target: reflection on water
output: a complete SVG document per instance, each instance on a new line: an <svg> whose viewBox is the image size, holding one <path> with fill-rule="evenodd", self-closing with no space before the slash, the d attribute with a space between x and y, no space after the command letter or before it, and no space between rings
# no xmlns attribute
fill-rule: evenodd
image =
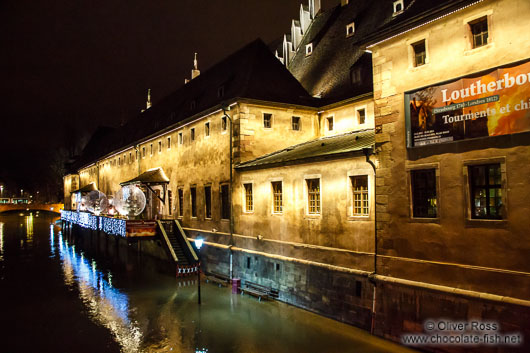
<svg viewBox="0 0 530 353"><path fill-rule="evenodd" d="M112 286L110 276L106 279L104 274L98 270L94 259L90 262L85 258L82 252L76 251L75 246L70 246L66 240L64 240L61 233L59 233L59 251L62 262L65 284L69 286L78 285L80 296L87 308L92 319L106 327L111 331L115 338L122 348L122 351L126 353L138 352L142 339L142 335L136 322L130 320L128 316L129 310L128 297Z"/></svg>
<svg viewBox="0 0 530 353"><path fill-rule="evenodd" d="M4 255L3 257L4 251L4 223L2 222L0 222L0 261L3 261L4 259Z"/></svg>
<svg viewBox="0 0 530 353"><path fill-rule="evenodd" d="M26 235L27 243L30 244L33 242L33 237L34 233L33 226L34 220L33 213L28 214L30 215L25 216L26 228Z"/></svg>

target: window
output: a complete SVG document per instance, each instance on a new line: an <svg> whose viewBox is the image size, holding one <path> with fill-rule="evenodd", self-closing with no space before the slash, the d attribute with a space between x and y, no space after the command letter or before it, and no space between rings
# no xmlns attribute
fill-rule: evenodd
<svg viewBox="0 0 530 353"><path fill-rule="evenodd" d="M251 182L246 184L244 184L245 200L245 212L252 212L253 210L253 191Z"/></svg>
<svg viewBox="0 0 530 353"><path fill-rule="evenodd" d="M225 116L223 116L221 122L222 120L222 130L225 131L227 130L227 117Z"/></svg>
<svg viewBox="0 0 530 353"><path fill-rule="evenodd" d="M301 130L300 129L300 117L293 116L292 119L292 130L297 131Z"/></svg>
<svg viewBox="0 0 530 353"><path fill-rule="evenodd" d="M221 209L221 218L224 219L230 219L230 207L229 196L230 198L229 191L229 186L228 184L224 184L220 186Z"/></svg>
<svg viewBox="0 0 530 353"><path fill-rule="evenodd" d="M472 47L477 48L486 45L488 42L488 30L487 17L483 17L481 18L469 23L470 28L472 37Z"/></svg>
<svg viewBox="0 0 530 353"><path fill-rule="evenodd" d="M135 158L137 161L138 157L138 149L135 149Z"/></svg>
<svg viewBox="0 0 530 353"><path fill-rule="evenodd" d="M197 187L194 186L190 187L191 208L191 216L193 217L197 217L197 203L196 192L196 188Z"/></svg>
<svg viewBox="0 0 530 353"><path fill-rule="evenodd" d="M334 118L332 117L328 117L327 119L326 117L327 123L327 127L328 131L333 131L334 127Z"/></svg>
<svg viewBox="0 0 530 353"><path fill-rule="evenodd" d="M206 123L205 124L205 136L208 136L206 137L210 136L210 123L208 122Z"/></svg>
<svg viewBox="0 0 530 353"><path fill-rule="evenodd" d="M167 137L167 149L171 149L171 137L169 137L171 136Z"/></svg>
<svg viewBox="0 0 530 353"><path fill-rule="evenodd" d="M170 190L167 191L168 201L168 207L169 215L173 214L172 213L173 198L172 191Z"/></svg>
<svg viewBox="0 0 530 353"><path fill-rule="evenodd" d="M212 218L211 198L211 185L210 187L209 185L204 187L205 208L205 218Z"/></svg>
<svg viewBox="0 0 530 353"><path fill-rule="evenodd" d="M500 164L487 164L483 165L476 165L468 166L469 174L469 180L471 200L471 218L478 219L502 219L502 186L501 169Z"/></svg>
<svg viewBox="0 0 530 353"><path fill-rule="evenodd" d="M179 217L183 217L183 209L184 203L183 190L184 189L180 188L178 190L178 204L179 210L178 215Z"/></svg>
<svg viewBox="0 0 530 353"><path fill-rule="evenodd" d="M246 265L247 269L250 269L251 258L249 257L247 257L247 264Z"/></svg>
<svg viewBox="0 0 530 353"><path fill-rule="evenodd" d="M153 154L153 145L151 142L150 147L150 156L154 155Z"/></svg>
<svg viewBox="0 0 530 353"><path fill-rule="evenodd" d="M412 45L412 46L414 54L414 66L416 67L424 65L426 62L426 49L425 40L422 40L413 44Z"/></svg>
<svg viewBox="0 0 530 353"><path fill-rule="evenodd" d="M183 134L184 133L180 132L178 134L178 142L181 146L183 143Z"/></svg>
<svg viewBox="0 0 530 353"><path fill-rule="evenodd" d="M264 128L271 128L272 126L272 114L266 113L264 113L263 116L263 124Z"/></svg>
<svg viewBox="0 0 530 353"><path fill-rule="evenodd" d="M194 141L195 139L195 128L191 128L190 131L190 137L191 141Z"/></svg>
<svg viewBox="0 0 530 353"><path fill-rule="evenodd" d="M348 37L353 35L355 30L354 23L354 22L351 23L346 26L346 36Z"/></svg>
<svg viewBox="0 0 530 353"><path fill-rule="evenodd" d="M361 109L357 110L357 116L358 124L363 125L361 124L365 124L366 118L366 110L364 109Z"/></svg>
<svg viewBox="0 0 530 353"><path fill-rule="evenodd" d="M437 201L436 178L436 169L425 169L423 170L412 170L411 173L412 201L412 216L415 218L437 218Z"/></svg>
<svg viewBox="0 0 530 353"><path fill-rule="evenodd" d="M275 181L277 182L272 182L273 200L273 213L282 213L283 211L283 203L282 186L282 182L280 181Z"/></svg>
<svg viewBox="0 0 530 353"><path fill-rule="evenodd" d="M320 179L306 179L308 195L308 214L320 214L321 210L320 203Z"/></svg>
<svg viewBox="0 0 530 353"><path fill-rule="evenodd" d="M368 178L367 174L362 176L354 176L350 177L351 179L353 194L353 216L369 216L369 205L368 182Z"/></svg>
<svg viewBox="0 0 530 353"><path fill-rule="evenodd" d="M308 56L312 54L313 50L313 43L308 43L310 44L306 44L306 49L305 53L307 57Z"/></svg>
<svg viewBox="0 0 530 353"><path fill-rule="evenodd" d="M118 166L122 165L121 164L121 157L118 157Z"/></svg>
<svg viewBox="0 0 530 353"><path fill-rule="evenodd" d="M142 157L144 157L145 159L146 155L146 148L144 147L142 147Z"/></svg>
<svg viewBox="0 0 530 353"><path fill-rule="evenodd" d="M396 15L402 12L404 8L403 4L403 0L396 0L398 1L394 1L393 5L393 9L394 11L393 15Z"/></svg>
<svg viewBox="0 0 530 353"><path fill-rule="evenodd" d="M129 164L132 163L132 152L129 152Z"/></svg>
<svg viewBox="0 0 530 353"><path fill-rule="evenodd" d="M158 141L158 152L161 153L162 151L162 141Z"/></svg>

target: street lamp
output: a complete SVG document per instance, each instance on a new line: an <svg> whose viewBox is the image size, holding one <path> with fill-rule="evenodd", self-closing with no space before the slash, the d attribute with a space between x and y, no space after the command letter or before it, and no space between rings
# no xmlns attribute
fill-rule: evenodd
<svg viewBox="0 0 530 353"><path fill-rule="evenodd" d="M199 305L201 304L201 300L200 281L200 256L197 268L198 284L198 303ZM203 244L203 240L202 238L199 238L195 239L195 245L199 253L199 251Z"/></svg>

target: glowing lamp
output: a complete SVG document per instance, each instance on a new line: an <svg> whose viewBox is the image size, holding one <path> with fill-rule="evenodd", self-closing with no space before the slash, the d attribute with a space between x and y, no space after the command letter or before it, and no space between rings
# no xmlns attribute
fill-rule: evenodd
<svg viewBox="0 0 530 353"><path fill-rule="evenodd" d="M198 238L196 239L195 240L195 244L198 250L199 248L199 251L202 246L203 244L203 240L202 238Z"/></svg>

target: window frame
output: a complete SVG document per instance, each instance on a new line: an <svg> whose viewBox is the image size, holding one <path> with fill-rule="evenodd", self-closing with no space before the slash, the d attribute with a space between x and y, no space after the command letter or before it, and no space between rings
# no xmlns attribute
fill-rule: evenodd
<svg viewBox="0 0 530 353"><path fill-rule="evenodd" d="M490 225L503 227L507 225L509 212L508 205L507 169L505 157L491 157L493 158L488 158L469 160L463 160L462 171L464 179L464 192L466 212L466 226L477 226ZM478 218L472 218L472 206L471 204L472 188L470 184L469 166L487 165L490 164L500 164L501 180L501 214L502 218L498 219Z"/></svg>
<svg viewBox="0 0 530 353"><path fill-rule="evenodd" d="M275 215L279 215L283 214L284 208L283 187L283 180L271 180L271 194L272 198L271 209L271 213ZM280 185L279 200L279 212L277 209L277 193L274 186L275 184L279 184Z"/></svg>
<svg viewBox="0 0 530 353"><path fill-rule="evenodd" d="M254 213L254 189L253 184L255 184L251 181L244 181L242 184L243 198L242 202L243 206L243 213L249 214L250 213Z"/></svg>
<svg viewBox="0 0 530 353"><path fill-rule="evenodd" d="M183 218L184 214L184 187L180 186L178 187L177 188L178 208L177 217L179 218Z"/></svg>
<svg viewBox="0 0 530 353"><path fill-rule="evenodd" d="M328 116L325 118L326 122L326 130L327 132L331 132L335 131L334 116L332 115L330 116ZM331 125L331 129L330 128ZM331 124L330 123L331 121Z"/></svg>
<svg viewBox="0 0 530 353"><path fill-rule="evenodd" d="M263 120L262 118L263 124L263 129L267 130L271 130L273 127L273 114L271 113L263 113ZM266 126L266 117L268 117L269 125L270 126Z"/></svg>
<svg viewBox="0 0 530 353"><path fill-rule="evenodd" d="M440 189L440 166L439 161L435 163L411 164L406 165L407 178L407 182L409 202L409 222L422 223L440 223L441 213L442 215L442 209ZM413 217L413 208L412 177L412 171L421 170L426 170L428 169L434 169L435 173L436 197L436 202L437 214L435 218L419 217Z"/></svg>
<svg viewBox="0 0 530 353"><path fill-rule="evenodd" d="M367 174L360 174L356 175L349 175L352 202L351 206L352 208L351 217L360 218L369 218L371 214L371 202L370 198L371 196L370 189L371 185L370 180L370 176ZM354 181L361 178L366 178L366 189L360 190L355 189ZM362 212L358 213L356 211L357 207L356 206L357 199L356 198L357 194L361 196L360 202L361 202L360 208ZM366 213L363 211L366 207ZM364 203L367 203L365 208Z"/></svg>
<svg viewBox="0 0 530 353"><path fill-rule="evenodd" d="M194 142L196 138L195 129L196 128L190 128L190 139L191 143L193 140Z"/></svg>
<svg viewBox="0 0 530 353"><path fill-rule="evenodd" d="M223 182L219 184L219 196L220 204L219 202L220 219L225 221L229 221L231 217L231 202L230 197L231 199L230 190L230 184L226 182ZM223 198L223 196L226 194L226 205L224 205ZM223 187L226 187L227 191L223 194ZM225 216L225 211L224 213L225 210L228 216L227 218L223 217Z"/></svg>
<svg viewBox="0 0 530 353"><path fill-rule="evenodd" d="M167 143L167 149L170 150L171 148L171 136L167 136L167 141L166 139Z"/></svg>
<svg viewBox="0 0 530 353"><path fill-rule="evenodd" d="M182 132L178 132L178 143L179 145L183 145L183 132L181 131Z"/></svg>
<svg viewBox="0 0 530 353"><path fill-rule="evenodd" d="M488 17L489 16L485 15L472 20L467 22L470 38L471 49L477 49L486 46L490 43L490 29ZM474 27L482 24L485 23L486 31L483 31L477 34L474 33ZM482 42L479 46L476 40L479 35ZM485 34L485 43L484 40L484 32Z"/></svg>
<svg viewBox="0 0 530 353"><path fill-rule="evenodd" d="M301 131L301 117L299 116L292 116L291 119L291 130L294 131ZM298 119L297 123L297 129L293 128L295 127L295 120L293 119Z"/></svg>
<svg viewBox="0 0 530 353"><path fill-rule="evenodd" d="M197 188L195 184L191 185L190 186L190 217L194 219L197 218L198 218L197 209Z"/></svg>
<svg viewBox="0 0 530 353"><path fill-rule="evenodd" d="M422 39L410 44L411 48L412 46L412 51L413 67L419 67L423 66L427 64L427 42L425 38ZM419 52L416 50L421 46L423 46L423 51ZM418 61L419 58L421 58L421 62Z"/></svg>
<svg viewBox="0 0 530 353"><path fill-rule="evenodd" d="M209 138L211 134L211 125L210 121L208 121L204 123L204 130L205 138Z"/></svg>
<svg viewBox="0 0 530 353"><path fill-rule="evenodd" d="M313 43L308 43L307 45L306 43L305 50L305 54L306 56L310 56L313 52Z"/></svg>
<svg viewBox="0 0 530 353"><path fill-rule="evenodd" d="M212 219L212 185L210 184L205 184L203 189L204 193L204 203L205 219ZM207 189L209 189L209 194L207 190Z"/></svg>
<svg viewBox="0 0 530 353"><path fill-rule="evenodd" d="M355 22L352 22L347 25L346 26L346 37L350 37L354 35L355 33ZM350 32L351 29L351 34Z"/></svg>
<svg viewBox="0 0 530 353"><path fill-rule="evenodd" d="M357 123L359 125L366 125L367 121L367 111L366 106L358 108L355 109L356 113ZM363 121L361 124L360 117L360 112L362 111L364 112L364 116Z"/></svg>
<svg viewBox="0 0 530 353"><path fill-rule="evenodd" d="M305 208L306 217L322 217L322 187L321 176L312 175L310 176L304 176L304 180ZM318 180L318 192L314 192L310 191L309 181L316 181L314 180ZM312 206L311 205L311 195L316 195L318 204L316 206L318 209L313 212L311 210Z"/></svg>
<svg viewBox="0 0 530 353"><path fill-rule="evenodd" d="M160 154L162 151L162 140L159 140L158 143L158 153Z"/></svg>

